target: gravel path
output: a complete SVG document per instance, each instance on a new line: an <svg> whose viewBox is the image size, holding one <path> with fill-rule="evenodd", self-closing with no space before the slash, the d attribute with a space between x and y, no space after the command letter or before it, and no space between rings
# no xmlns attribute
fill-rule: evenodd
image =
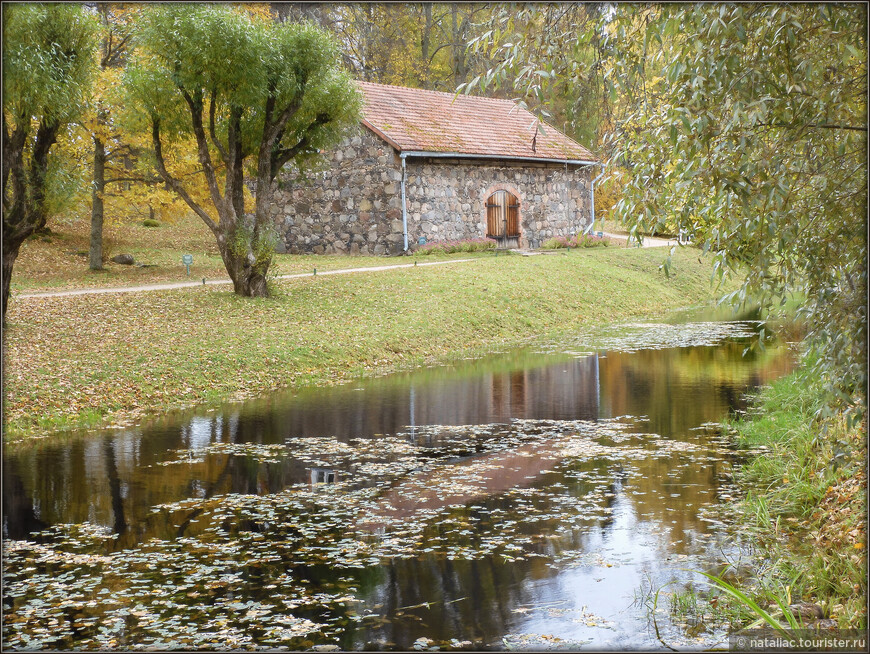
<svg viewBox="0 0 870 654"><path fill-rule="evenodd" d="M23 293L14 295L16 299L59 297L81 295L115 293L127 293L188 288L204 285L219 285L232 283L230 279L218 279L212 280L153 284L123 287L88 288L58 291L34 292ZM443 261L344 269L323 271L315 274L318 276L371 272L405 268L417 266L432 266L472 261L474 259L457 259L449 261ZM676 239L665 239L647 236L643 240L643 247L665 247L678 244ZM316 276L312 272L276 276L276 279L290 279ZM616 239L627 240L627 235L604 232L604 236Z"/></svg>
<svg viewBox="0 0 870 654"><path fill-rule="evenodd" d="M643 247L664 247L678 245L678 240L674 238L669 239L665 239L649 236L644 236L642 244ZM610 238L623 240L624 241L629 239L628 234L619 234L604 232L604 236Z"/></svg>

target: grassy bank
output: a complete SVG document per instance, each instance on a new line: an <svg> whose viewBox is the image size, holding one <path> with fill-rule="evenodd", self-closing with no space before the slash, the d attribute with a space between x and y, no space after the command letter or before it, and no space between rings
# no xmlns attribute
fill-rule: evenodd
<svg viewBox="0 0 870 654"><path fill-rule="evenodd" d="M756 398L751 413L733 424L739 446L764 449L742 466L735 478L746 493L738 512L747 521L766 561L750 580L741 582L762 608L771 607L770 614L779 612L774 602L777 597L786 604L814 604L841 628L866 628L866 426L850 428L841 419L818 423L813 416L823 403L819 379L802 369L764 388ZM733 628L742 627L759 616L721 596L716 618L730 620ZM778 620L786 624L780 611Z"/></svg>
<svg viewBox="0 0 870 654"><path fill-rule="evenodd" d="M223 279L228 277L214 238L195 215L156 227L145 227L140 224L107 227L104 252L104 270L94 272L88 268L89 222L80 219L56 225L49 234L37 236L26 241L16 262L11 286L13 300L19 293L52 291L79 288L122 287L157 283ZM311 272L315 267L320 271L357 267L381 266L392 261L383 257L366 256L349 258L343 255L310 255L304 256L276 255L269 272L273 276ZM123 265L110 262L111 257L121 253L133 255L136 265ZM182 262L183 254L191 254L193 258L189 276Z"/></svg>
<svg viewBox="0 0 870 654"><path fill-rule="evenodd" d="M211 287L129 294L19 299L11 301L6 332L5 413L7 440L42 435L53 430L127 423L176 408L256 395L281 387L330 383L365 374L437 360L459 352L520 342L529 336L575 330L586 325L651 315L711 299L710 269L693 250L677 254L676 275L667 280L658 269L665 252L657 250L601 248L547 256L484 256L471 262L349 275L277 281L273 298L255 300L239 298L225 288ZM357 265L357 258L349 258L346 265Z"/></svg>

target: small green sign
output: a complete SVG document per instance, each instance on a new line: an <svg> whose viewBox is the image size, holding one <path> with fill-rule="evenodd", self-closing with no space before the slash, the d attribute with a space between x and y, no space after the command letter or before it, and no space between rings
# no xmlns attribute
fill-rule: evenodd
<svg viewBox="0 0 870 654"><path fill-rule="evenodd" d="M182 257L182 262L186 266L188 277L190 274L190 266L193 262L193 256L189 254L184 254Z"/></svg>

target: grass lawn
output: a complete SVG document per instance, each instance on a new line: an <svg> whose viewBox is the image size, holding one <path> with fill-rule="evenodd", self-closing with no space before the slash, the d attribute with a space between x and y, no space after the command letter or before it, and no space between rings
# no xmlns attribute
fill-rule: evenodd
<svg viewBox="0 0 870 654"><path fill-rule="evenodd" d="M106 228L104 242L105 271L91 271L88 267L89 221L79 219L51 225L51 233L34 237L24 243L15 265L12 283L12 296L21 293L78 288L130 286L166 282L176 282L206 279L228 279L214 237L198 217L191 216L157 227L145 227L138 223ZM311 272L315 268L325 271L343 268L379 266L391 263L396 258L367 256L351 257L340 255L276 255L269 273L275 275ZM132 254L137 264L146 266L116 264L107 260L120 253ZM194 258L189 277L181 259L183 254L191 254ZM426 261L444 258L433 255L421 258Z"/></svg>
<svg viewBox="0 0 870 654"><path fill-rule="evenodd" d="M275 281L273 298L245 300L221 286L127 294L46 298L11 298L5 335L5 439L15 440L63 429L129 423L176 408L253 396L283 387L339 382L357 376L447 359L459 352L521 342L531 336L573 331L590 324L654 315L673 308L701 303L711 299L710 268L694 249L676 253L676 275L667 280L658 268L666 252L662 249L598 248L531 257L484 254L463 264ZM409 258L284 256L278 258L280 273L410 262ZM84 273L85 260L77 259L78 268L55 267L53 275L40 279L40 286L92 286L91 275L104 275L111 284L156 282L154 271L144 280L128 269L106 273ZM154 240L145 252L169 266L173 257L199 244L207 249L206 239L192 233L170 244ZM16 269L15 288L34 288L36 253L29 242ZM140 256L131 246L137 236L127 233L124 250Z"/></svg>

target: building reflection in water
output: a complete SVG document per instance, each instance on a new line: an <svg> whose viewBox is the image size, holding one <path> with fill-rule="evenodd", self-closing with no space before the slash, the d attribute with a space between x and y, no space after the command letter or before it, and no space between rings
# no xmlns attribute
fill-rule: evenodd
<svg viewBox="0 0 870 654"><path fill-rule="evenodd" d="M278 395L208 413L179 415L158 425L35 445L18 451L7 449L3 462L3 536L16 540L54 524L91 522L119 533L115 548L128 548L152 538L167 539L197 535L199 508L193 508L178 525L152 507L189 498L275 493L296 483L314 489L349 479L340 465L277 457L271 463L225 453L202 456L201 451L215 444L278 444L297 439L333 437L342 442L402 434L419 446L438 447L440 435L433 425L502 425L515 420L595 420L625 415L644 416L636 429L670 439L704 444L706 435L693 429L709 421L717 421L739 405L746 389L788 372L789 357L770 354L763 360L742 356L744 343L717 346L559 358L536 355L496 357L451 368L426 370L344 386ZM382 490L366 515L370 535L384 533L384 525L446 510L459 512L470 521L497 530L494 513L518 512L516 498L534 487L552 491L552 523L517 527L519 534L541 536L528 547L539 556L510 562L492 555L470 560L431 555L389 559L364 571L369 580L360 586L360 595L390 620L377 629L348 634L345 649L358 649L371 639L408 646L422 633L447 640L457 634L484 641L512 631L548 630L548 624L514 609L558 601L565 610L610 590L600 605L625 606L624 598L613 589L636 588L640 574L659 565L667 556L688 553L710 529L697 509L717 502L717 491L729 465L723 457L692 458L691 451L618 460L602 457L573 461L560 468L559 453L534 440L491 452L476 450L469 434L469 455L441 460L412 471ZM616 561L630 550L634 563L592 572L588 565L554 572L552 557L566 551L602 553ZM594 496L594 517L580 526L566 527L559 501L572 502ZM474 478L465 488L437 487L438 476ZM342 572L307 570L314 585ZM448 536L453 544L481 538L483 533Z"/></svg>
<svg viewBox="0 0 870 654"><path fill-rule="evenodd" d="M310 471L310 485L313 487L323 484L330 484L338 482L338 474L335 470L317 467L313 467L309 469Z"/></svg>
<svg viewBox="0 0 870 654"><path fill-rule="evenodd" d="M738 403L745 388L781 374L787 365L784 357L762 365L742 357L743 343L709 348L689 348L557 359L540 355L515 362L511 356L371 380L365 383L273 396L210 413L182 415L155 426L71 438L62 443L45 442L19 451L7 450L3 465L4 536L21 539L35 529L54 524L90 522L124 532L136 525L137 538L149 535L144 524L153 506L204 494L276 492L294 483L319 483L321 473L294 459L262 465L242 457L218 455L195 459L185 465L159 465L176 457L174 450L199 450L215 443L276 443L306 437L335 437L341 441L407 432L416 437L421 426L507 423L514 419L591 420L625 414L648 416L647 429L668 437L685 438L689 430L709 420L718 420ZM667 461L648 461L650 479L666 480Z"/></svg>

